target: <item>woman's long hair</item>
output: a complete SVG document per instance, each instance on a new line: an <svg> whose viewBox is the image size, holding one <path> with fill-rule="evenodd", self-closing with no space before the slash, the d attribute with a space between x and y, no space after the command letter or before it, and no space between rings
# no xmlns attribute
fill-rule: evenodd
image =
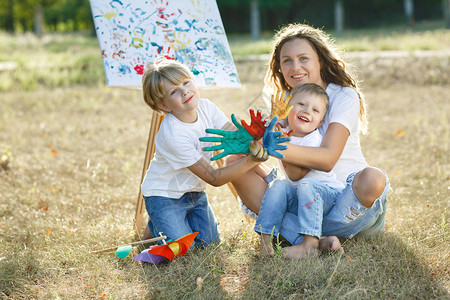
<svg viewBox="0 0 450 300"><path fill-rule="evenodd" d="M326 82L348 87L352 87L357 92L360 103L360 110L359 117L361 125L360 128L361 132L366 132L367 123L365 101L361 92L358 87L358 83L355 77L348 68L344 62L337 54L333 46L333 41L323 31L304 24L291 24L284 27L275 34L273 46L268 70L265 79L265 84L273 90L282 90L289 91L292 89L285 80L281 72L280 61L280 54L282 46L287 42L296 39L304 39L308 41L318 55L321 69L320 73L322 80Z"/></svg>

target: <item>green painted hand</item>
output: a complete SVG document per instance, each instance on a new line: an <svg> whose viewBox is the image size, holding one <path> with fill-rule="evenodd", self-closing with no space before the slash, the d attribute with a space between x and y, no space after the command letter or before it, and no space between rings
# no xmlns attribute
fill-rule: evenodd
<svg viewBox="0 0 450 300"><path fill-rule="evenodd" d="M239 129L235 131L228 131L220 129L206 129L206 133L216 134L223 137L204 137L200 138L200 141L205 142L209 142L220 143L217 145L203 148L204 151L214 151L223 150L222 152L215 156L210 159L213 161L222 158L230 154L245 154L249 153L249 143L254 139L246 130L242 125L238 123L236 119L234 114L232 114L231 117L233 124Z"/></svg>

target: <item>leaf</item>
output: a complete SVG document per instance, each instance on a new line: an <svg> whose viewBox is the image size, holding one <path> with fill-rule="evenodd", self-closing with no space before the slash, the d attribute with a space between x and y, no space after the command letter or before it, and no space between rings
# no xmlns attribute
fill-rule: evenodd
<svg viewBox="0 0 450 300"><path fill-rule="evenodd" d="M46 235L48 236L52 235L52 230L50 229L48 229Z"/></svg>
<svg viewBox="0 0 450 300"><path fill-rule="evenodd" d="M227 280L226 278L222 278L220 282L220 285L223 287L225 284Z"/></svg>
<svg viewBox="0 0 450 300"><path fill-rule="evenodd" d="M395 135L400 137L403 136L404 136L405 132L402 130L397 130L395 134Z"/></svg>
<svg viewBox="0 0 450 300"><path fill-rule="evenodd" d="M51 155L54 156L55 156L59 153L55 150L53 148L51 151Z"/></svg>

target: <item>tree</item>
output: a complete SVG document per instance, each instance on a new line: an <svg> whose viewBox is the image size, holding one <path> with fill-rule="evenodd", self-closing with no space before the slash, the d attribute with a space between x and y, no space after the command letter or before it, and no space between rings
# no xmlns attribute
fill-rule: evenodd
<svg viewBox="0 0 450 300"><path fill-rule="evenodd" d="M43 4L37 4L35 9L34 20L34 32L37 37L42 37L44 30L45 20L44 13L44 9L42 5Z"/></svg>
<svg viewBox="0 0 450 300"><path fill-rule="evenodd" d="M407 26L412 27L413 27L415 22L414 19L414 4L413 0L404 0L404 11L405 13Z"/></svg>
<svg viewBox="0 0 450 300"><path fill-rule="evenodd" d="M334 8L335 14L334 12L335 22L335 28L337 34L342 33L344 29L344 10L342 0L336 0L335 3Z"/></svg>
<svg viewBox="0 0 450 300"><path fill-rule="evenodd" d="M7 13L5 17L5 30L9 32L13 32L15 31L14 20L14 4L13 0L9 0L5 3L7 4L7 8L6 9Z"/></svg>
<svg viewBox="0 0 450 300"><path fill-rule="evenodd" d="M450 29L450 0L443 0L443 10L445 22L445 25L447 29Z"/></svg>
<svg viewBox="0 0 450 300"><path fill-rule="evenodd" d="M250 7L250 22L251 36L253 40L256 40L260 38L261 31L260 22L260 21L259 0L251 0Z"/></svg>

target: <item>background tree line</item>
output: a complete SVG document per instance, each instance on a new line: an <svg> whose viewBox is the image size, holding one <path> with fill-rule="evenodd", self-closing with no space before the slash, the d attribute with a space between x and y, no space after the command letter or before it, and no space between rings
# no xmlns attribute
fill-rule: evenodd
<svg viewBox="0 0 450 300"><path fill-rule="evenodd" d="M261 31L272 31L282 25L292 22L308 22L309 24L339 31L344 28L355 28L404 24L413 26L415 21L446 19L446 26L450 29L449 0L377 0L363 1L359 0L217 0L218 5L225 28L228 33L251 33L256 39ZM11 32L35 31L39 36L43 31L58 32L84 30L93 30L93 24L89 0L2 0L0 4L0 29Z"/></svg>

